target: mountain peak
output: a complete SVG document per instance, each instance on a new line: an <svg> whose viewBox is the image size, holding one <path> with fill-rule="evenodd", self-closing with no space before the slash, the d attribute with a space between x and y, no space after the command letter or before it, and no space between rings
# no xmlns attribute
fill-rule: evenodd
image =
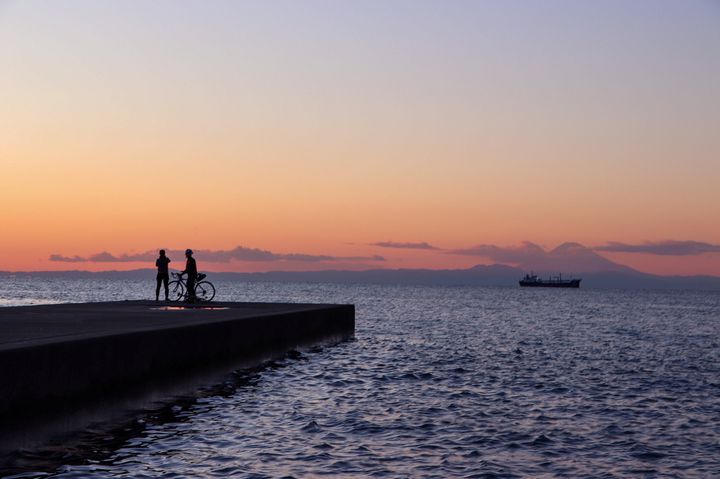
<svg viewBox="0 0 720 479"><path fill-rule="evenodd" d="M577 242L565 242L553 249L526 262L519 266L539 272L549 273L558 272L574 273L605 272L630 272L635 271L630 268L611 261L595 252L591 249Z"/></svg>
<svg viewBox="0 0 720 479"><path fill-rule="evenodd" d="M549 253L559 252L557 253L563 252L581 250L593 252L590 249L577 242L564 242L555 248Z"/></svg>

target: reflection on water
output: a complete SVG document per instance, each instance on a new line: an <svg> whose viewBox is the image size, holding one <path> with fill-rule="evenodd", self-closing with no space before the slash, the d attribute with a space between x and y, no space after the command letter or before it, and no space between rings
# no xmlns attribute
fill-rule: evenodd
<svg viewBox="0 0 720 479"><path fill-rule="evenodd" d="M101 430L87 441L89 450L41 468L55 477L306 477L311 476L378 477L598 477L717 477L720 473L720 308L720 293L591 291L319 285L227 283L217 285L221 300L332 302L357 304L357 339L337 346L296 353L252 371L238 371L222 383L153 412L138 412L136 422L108 438ZM105 299L96 286L137 299L154 294L152 280L144 284L75 285L79 300Z"/></svg>

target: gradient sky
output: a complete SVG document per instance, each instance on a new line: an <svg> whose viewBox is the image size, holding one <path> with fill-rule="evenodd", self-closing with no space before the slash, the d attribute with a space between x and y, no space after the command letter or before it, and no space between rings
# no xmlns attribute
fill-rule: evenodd
<svg viewBox="0 0 720 479"><path fill-rule="evenodd" d="M281 255L271 260L214 263L205 269L240 270L394 267L464 267L492 260L430 249L382 247L377 242L428 243L444 250L487 244L509 246L528 240L550 248L569 240L594 248L614 241L634 245L671 240L720 244L720 2L711 0L561 1L349 1L0 1L0 216L0 270L124 269L148 266L142 262L50 262L50 254L86 258L97 253L134 254L160 248L230 250L240 245ZM606 257L651 273L720 274L720 252L677 255L598 251ZM331 255L332 259L307 261L282 254Z"/></svg>

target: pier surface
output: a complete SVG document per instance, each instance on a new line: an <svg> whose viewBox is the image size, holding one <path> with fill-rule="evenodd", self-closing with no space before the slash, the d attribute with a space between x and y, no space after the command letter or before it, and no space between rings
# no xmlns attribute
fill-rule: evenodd
<svg viewBox="0 0 720 479"><path fill-rule="evenodd" d="M147 301L43 305L0 308L0 418L14 417L25 412L56 408L61 404L111 395L128 387L153 385L160 377L164 381L191 371L235 361L256 361L275 356L298 347L347 339L354 335L354 307L350 305L252 303L209 303L199 306Z"/></svg>

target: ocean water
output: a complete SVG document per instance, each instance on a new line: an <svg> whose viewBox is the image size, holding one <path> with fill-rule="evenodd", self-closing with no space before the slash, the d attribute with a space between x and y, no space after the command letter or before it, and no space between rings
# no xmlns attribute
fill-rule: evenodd
<svg viewBox="0 0 720 479"><path fill-rule="evenodd" d="M121 431L88 433L90 447L48 459L36 451L24 451L26 470L22 477L172 478L191 477L293 478L318 477L459 478L526 477L720 477L720 292L566 290L215 282L220 300L354 303L357 308L356 339L338 345L297 352L254 369L231 372L223 384L187 395L153 413L143 412ZM0 300L1 305L149 298L154 294L154 281L72 281L5 278Z"/></svg>

